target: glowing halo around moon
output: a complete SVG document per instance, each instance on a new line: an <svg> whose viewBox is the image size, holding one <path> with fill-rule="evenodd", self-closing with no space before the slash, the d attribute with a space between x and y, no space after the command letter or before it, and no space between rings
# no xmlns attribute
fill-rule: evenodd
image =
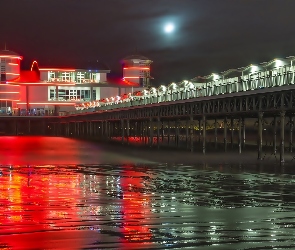
<svg viewBox="0 0 295 250"><path fill-rule="evenodd" d="M169 23L164 26L164 30L166 33L170 33L174 31L174 25L171 23Z"/></svg>

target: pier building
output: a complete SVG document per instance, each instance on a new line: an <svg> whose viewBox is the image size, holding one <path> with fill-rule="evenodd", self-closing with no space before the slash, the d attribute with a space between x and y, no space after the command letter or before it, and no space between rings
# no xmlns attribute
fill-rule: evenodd
<svg viewBox="0 0 295 250"><path fill-rule="evenodd" d="M21 70L21 64L22 56L15 52L5 49L0 52L1 83L0 86L0 115L66 115L75 112L75 105L86 102L91 103L97 101L104 101L112 98L120 99L121 93L125 93L132 92L137 89L142 90L142 86L149 86L149 79L150 73L149 64L152 62L143 56L127 57L123 60L123 77L109 77L110 70L105 64L97 62L88 63L87 65L79 66L76 65L71 68L39 65L37 61L33 62L29 70Z"/></svg>

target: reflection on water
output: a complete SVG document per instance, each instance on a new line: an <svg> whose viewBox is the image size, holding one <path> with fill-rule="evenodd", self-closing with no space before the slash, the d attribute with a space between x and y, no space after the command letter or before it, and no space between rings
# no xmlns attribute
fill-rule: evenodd
<svg viewBox="0 0 295 250"><path fill-rule="evenodd" d="M293 169L283 169L268 166L267 171L255 166L233 166L221 165L217 166L117 165L52 165L36 166L6 165L0 167L0 206L2 210L0 214L0 249L168 249L172 248L183 249L294 249L295 221L295 181Z"/></svg>

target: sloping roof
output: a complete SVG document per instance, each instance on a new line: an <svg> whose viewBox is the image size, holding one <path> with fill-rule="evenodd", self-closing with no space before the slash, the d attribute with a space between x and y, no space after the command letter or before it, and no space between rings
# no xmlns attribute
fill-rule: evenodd
<svg viewBox="0 0 295 250"><path fill-rule="evenodd" d="M7 56L5 55L9 56L7 55L12 56L21 56L19 54L13 51L8 50L4 49L6 50L2 50L0 51L0 55L2 55Z"/></svg>
<svg viewBox="0 0 295 250"><path fill-rule="evenodd" d="M122 59L125 60L139 59L142 60L151 60L146 57L138 54L134 54L136 55L131 55L124 58Z"/></svg>

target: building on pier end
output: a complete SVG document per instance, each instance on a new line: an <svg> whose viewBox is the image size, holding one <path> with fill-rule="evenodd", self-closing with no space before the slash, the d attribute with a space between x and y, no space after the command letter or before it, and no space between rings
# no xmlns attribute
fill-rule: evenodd
<svg viewBox="0 0 295 250"><path fill-rule="evenodd" d="M67 114L75 111L74 107L77 103L97 101L112 96L120 96L121 93L131 92L135 88L140 87L139 83L134 79L126 79L119 77L113 78L108 76L111 70L102 63L96 62L87 63L82 66L76 65L70 68L63 67L38 65L37 61L33 62L29 70L21 70L21 64L22 56L12 51L4 49L0 53L1 82L0 87L0 115L12 114L21 115L34 115Z"/></svg>

